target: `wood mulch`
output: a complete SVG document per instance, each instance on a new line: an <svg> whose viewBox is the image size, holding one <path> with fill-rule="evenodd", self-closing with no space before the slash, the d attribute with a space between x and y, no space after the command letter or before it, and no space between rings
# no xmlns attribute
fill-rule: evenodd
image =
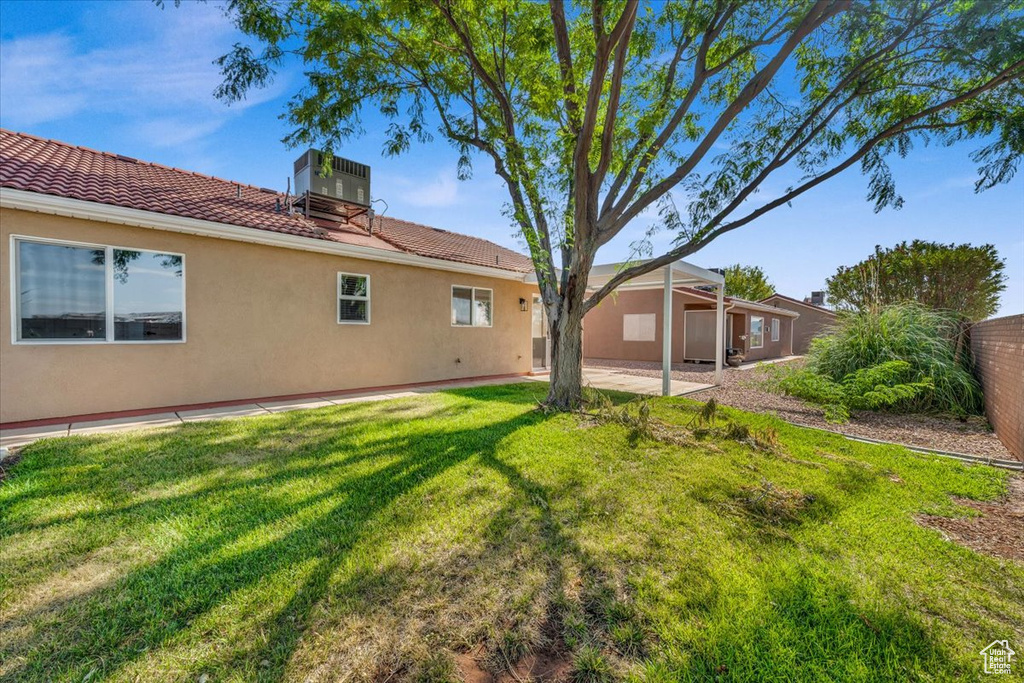
<svg viewBox="0 0 1024 683"><path fill-rule="evenodd" d="M955 518L926 515L918 516L918 522L923 526L936 529L948 539L978 552L1024 562L1024 476L1018 474L1010 479L1007 496L1000 500L986 502L955 498L959 504L975 509L982 514L972 517L959 517Z"/></svg>
<svg viewBox="0 0 1024 683"><path fill-rule="evenodd" d="M722 386L697 393L693 398L704 401L713 398L720 404L754 412L774 414L786 421L857 437L893 442L917 447L1005 460L1015 459L992 432L987 420L975 416L965 421L949 417L923 414L903 415L855 410L848 423L838 425L825 422L821 408L795 397L774 393L765 388L766 372L761 369L729 369L724 370ZM660 377L661 369L658 363L623 361L600 361L586 360L586 366L617 370L627 375ZM672 379L706 384L712 381L713 365L686 363L673 365Z"/></svg>

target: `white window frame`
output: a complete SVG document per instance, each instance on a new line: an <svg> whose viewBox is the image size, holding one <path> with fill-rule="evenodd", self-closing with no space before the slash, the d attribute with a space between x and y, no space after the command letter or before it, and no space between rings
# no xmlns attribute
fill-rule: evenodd
<svg viewBox="0 0 1024 683"><path fill-rule="evenodd" d="M764 342L764 316L753 316L752 314L750 321L750 340L751 342L750 349L763 348ZM760 321L760 343L755 345L753 342L755 337L753 332L755 319L756 320Z"/></svg>
<svg viewBox="0 0 1024 683"><path fill-rule="evenodd" d="M495 315L495 300L492 288L475 287L464 285L452 284L451 291L449 313L451 313L454 300L454 289L458 288L471 290L471 295L470 324L459 324L452 320L451 326L457 328L492 328ZM489 323L485 325L477 323L476 304L478 291L486 291L490 293L491 310L491 314Z"/></svg>
<svg viewBox="0 0 1024 683"><path fill-rule="evenodd" d="M10 283L11 336L13 345L148 345L185 344L187 339L186 286L186 254L160 249L103 244L11 234L10 239ZM101 339L21 339L19 283L20 275L19 242L26 242L92 249L103 249L105 254L105 289L106 337ZM137 251L181 257L181 315L182 333L180 340L115 340L114 283L113 250Z"/></svg>
<svg viewBox="0 0 1024 683"><path fill-rule="evenodd" d="M343 272L338 272L336 283L336 323L341 324L369 325L371 321L371 279L370 275L366 274ZM366 321L346 320L341 320L341 300L356 301L366 301ZM342 295L342 278L345 276L366 278L366 296L346 295Z"/></svg>
<svg viewBox="0 0 1024 683"><path fill-rule="evenodd" d="M778 342L780 339L780 330L781 326L779 318L771 318L771 342Z"/></svg>

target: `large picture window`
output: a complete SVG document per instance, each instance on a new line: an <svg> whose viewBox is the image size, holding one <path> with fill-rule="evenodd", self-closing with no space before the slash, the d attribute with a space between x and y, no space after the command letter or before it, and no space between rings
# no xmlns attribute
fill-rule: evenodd
<svg viewBox="0 0 1024 683"><path fill-rule="evenodd" d="M18 237L14 242L15 265L14 282L16 288L15 335L18 342L184 342L184 259L182 255L116 247L33 240Z"/></svg>
<svg viewBox="0 0 1024 683"><path fill-rule="evenodd" d="M452 326L492 327L492 311L493 293L491 289L453 286L452 291L451 322Z"/></svg>
<svg viewBox="0 0 1024 683"><path fill-rule="evenodd" d="M370 279L369 275L338 273L338 323L343 324L347 323L362 324L370 324Z"/></svg>
<svg viewBox="0 0 1024 683"><path fill-rule="evenodd" d="M763 317L756 316L752 316L750 324L750 348L759 348L763 347L764 321Z"/></svg>

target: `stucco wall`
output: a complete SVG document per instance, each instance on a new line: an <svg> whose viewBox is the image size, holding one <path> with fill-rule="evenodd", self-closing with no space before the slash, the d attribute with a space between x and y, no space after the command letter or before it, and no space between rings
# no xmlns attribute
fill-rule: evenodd
<svg viewBox="0 0 1024 683"><path fill-rule="evenodd" d="M811 340L827 329L835 320L835 315L829 311L823 310L814 306L803 306L775 296L760 302L764 304L797 312L801 316L793 323L793 353L802 355L807 352Z"/></svg>
<svg viewBox="0 0 1024 683"><path fill-rule="evenodd" d="M620 291L604 300L584 318L584 358L660 362L662 358L662 288L646 290ZM734 318L734 341L738 341L740 335L747 334L746 359L753 360L775 358L791 354L793 328L792 318L735 306L732 311L737 314ZM714 310L714 305L705 298L675 290L673 302L673 362L682 362L684 357L685 310ZM657 322L654 342L623 341L623 315L654 312ZM764 346L756 349L749 349L749 324L751 315L759 315L765 318ZM778 342L771 342L770 329L772 316L780 319L780 338Z"/></svg>
<svg viewBox="0 0 1024 683"><path fill-rule="evenodd" d="M4 209L0 213L0 306L0 423L125 410L424 382L465 377L529 372L531 368L531 313L520 311L519 298L530 298L536 288L517 282L301 251ZM171 344L14 345L11 338L10 257L11 234L185 253L187 342ZM336 281L338 271L371 275L371 325L338 325L336 311ZM452 284L493 288L493 328L452 328L449 302Z"/></svg>
<svg viewBox="0 0 1024 683"><path fill-rule="evenodd" d="M785 316L776 316L769 312L737 307L732 310L744 313L746 326L745 335L747 333L745 360L750 361L777 358L789 355L792 344L793 324L793 319ZM759 348L751 348L750 325L752 317L763 317L763 345ZM780 322L780 333L778 341L771 341L771 320L776 317Z"/></svg>
<svg viewBox="0 0 1024 683"><path fill-rule="evenodd" d="M988 320L974 324L970 330L972 350L974 354L976 373L983 387L986 413L997 435L1010 452L1019 459L1024 460L1024 380L1024 314Z"/></svg>
<svg viewBox="0 0 1024 683"><path fill-rule="evenodd" d="M608 296L586 315L584 321L584 358L647 361L662 361L663 303L662 289L652 290L621 291ZM629 314L656 314L655 341L645 342L623 340L623 316ZM682 296L676 293L673 304L673 362L681 362L683 353L682 318L684 309Z"/></svg>

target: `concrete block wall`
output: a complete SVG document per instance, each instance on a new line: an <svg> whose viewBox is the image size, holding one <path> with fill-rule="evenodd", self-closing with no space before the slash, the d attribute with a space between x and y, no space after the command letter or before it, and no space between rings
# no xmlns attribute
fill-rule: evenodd
<svg viewBox="0 0 1024 683"><path fill-rule="evenodd" d="M971 345L975 358L977 375L984 391L986 414L1000 440L1016 458L1024 460L1024 314L976 322L971 328Z"/></svg>

